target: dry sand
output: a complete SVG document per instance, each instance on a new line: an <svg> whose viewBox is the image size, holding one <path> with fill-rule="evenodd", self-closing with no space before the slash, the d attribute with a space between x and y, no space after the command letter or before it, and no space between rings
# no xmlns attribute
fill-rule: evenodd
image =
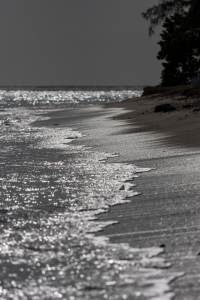
<svg viewBox="0 0 200 300"><path fill-rule="evenodd" d="M157 133L164 133L171 136L168 142L178 146L200 147L200 124L199 120L200 114L200 95L189 97L179 95L169 96L162 94L161 95L157 94L158 95L142 96L144 97L130 99L123 101L106 105L106 107L120 107L127 110L125 113L115 117L117 119L130 121L129 122L140 127L129 129L129 132L146 132L153 131ZM177 109L173 111L163 112L155 112L155 107L164 104L170 104Z"/></svg>

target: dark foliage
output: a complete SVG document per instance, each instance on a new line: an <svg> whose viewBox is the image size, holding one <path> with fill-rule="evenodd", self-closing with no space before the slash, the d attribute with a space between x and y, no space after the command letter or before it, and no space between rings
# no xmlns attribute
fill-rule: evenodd
<svg viewBox="0 0 200 300"><path fill-rule="evenodd" d="M199 1L200 0L160 0L158 5L155 5L142 14L143 17L150 22L149 33L151 36L154 32L155 27L163 21L168 17L170 17L176 14L183 15L188 12L189 9L194 8Z"/></svg>
<svg viewBox="0 0 200 300"><path fill-rule="evenodd" d="M164 68L161 75L161 86L172 86L189 84L192 77L196 76L200 71L200 0L161 0L158 5L154 6L146 11L143 15L147 20L150 20L150 25L149 32L152 34L156 25L162 21L164 21L163 26L164 29L161 35L161 41L159 42L160 48L157 58L161 60L164 60L163 65Z"/></svg>
<svg viewBox="0 0 200 300"><path fill-rule="evenodd" d="M163 25L164 29L161 35L162 40L158 43L161 49L156 57L161 60L164 60L163 64L164 68L161 75L161 86L167 86L189 84L192 77L197 75L200 69L200 26L195 26L198 24L193 24L193 20L190 21L189 16L184 16L176 15L170 18L172 19L167 18Z"/></svg>
<svg viewBox="0 0 200 300"><path fill-rule="evenodd" d="M180 86L181 85L177 86L164 87L160 86L148 86L144 87L143 95L142 96L154 97L155 95L159 95L165 97L174 97L179 96L185 98L194 96L199 98L200 94L200 87L195 87L190 85L186 85Z"/></svg>
<svg viewBox="0 0 200 300"><path fill-rule="evenodd" d="M169 103L165 103L167 104L164 104L156 106L154 112L168 112L176 110L176 108L170 104Z"/></svg>

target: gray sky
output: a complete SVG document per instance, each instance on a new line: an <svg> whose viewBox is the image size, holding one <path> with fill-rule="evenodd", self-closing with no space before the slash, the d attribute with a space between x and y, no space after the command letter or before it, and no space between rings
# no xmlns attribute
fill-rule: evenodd
<svg viewBox="0 0 200 300"><path fill-rule="evenodd" d="M158 0L16 0L0 0L0 85L148 85L154 85L160 83L161 62L156 60L156 55L159 49L157 43L159 39L159 29L153 38L148 36L148 22L141 17L141 13L154 4L158 4Z"/></svg>

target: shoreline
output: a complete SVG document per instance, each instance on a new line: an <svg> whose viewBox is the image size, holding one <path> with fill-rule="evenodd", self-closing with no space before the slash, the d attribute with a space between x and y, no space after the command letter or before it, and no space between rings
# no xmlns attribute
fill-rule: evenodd
<svg viewBox="0 0 200 300"><path fill-rule="evenodd" d="M115 103L108 104L103 107L92 107L74 111L76 116L77 126L86 136L74 143L79 144L84 144L97 150L112 153L119 153L120 157L112 158L107 161L115 163L123 162L143 168L151 168L152 172L142 173L140 177L134 179L136 190L142 194L133 198L130 203L110 207L110 211L99 215L99 221L115 221L119 223L102 229L96 236L107 236L112 243L128 243L132 248L160 247L165 251L159 256L170 264L169 273L180 274L178 278L170 283L171 288L177 300L181 300L186 296L196 300L200 294L199 281L199 272L200 268L199 255L200 249L199 234L200 230L199 219L200 204L199 199L200 191L199 178L200 160L198 110L193 112L194 109L198 109L198 99L174 98L154 95L154 96L130 99ZM155 106L168 103L177 107L174 111L155 113ZM74 119L70 112L71 122L66 114L60 126L74 125ZM192 107L183 107L190 104Z"/></svg>
<svg viewBox="0 0 200 300"><path fill-rule="evenodd" d="M109 238L108 245L114 246L127 245L135 254L139 253L139 260L134 260L134 255L130 262L133 260L132 272L130 270L130 279L133 275L135 279L135 284L137 287L137 277L140 276L140 268L142 268L143 276L147 281L142 282L148 285L143 292L143 287L133 288L130 295L136 295L139 289L138 293L146 299L149 299L151 294L158 299L164 297L169 300L175 295L169 286L169 282L180 276L179 271L171 271L170 264L164 256L157 255L165 252L165 249L157 243L153 245L142 243L138 246L131 244L127 233L130 229L131 219L132 218L129 214L132 210L132 206L140 201L141 194L137 194L138 187L142 189L139 176L143 176L147 170L150 171L145 165L141 168L131 160L129 155L125 152L130 148L130 144L129 135L125 134L120 134L119 131L124 125L128 130L129 126L127 123L121 120L113 120L113 116L122 114L123 110L114 108L106 110L99 106L95 106L90 108L76 109L69 111L52 112L46 115L52 118L36 122L35 126L46 126L51 127L56 124L62 128L76 126L75 130L81 131L83 135L81 139L74 140L75 145L84 145L92 149L93 153L103 152L109 155L108 153L112 154L105 163L109 166L110 170L114 167L120 170L121 166L127 167L130 171L132 167L139 168L140 175L136 172L134 178L129 179L126 183L122 180L120 186L123 186L122 191L126 189L126 184L131 186L131 191L136 192L135 196L127 198L124 203L110 203L108 211L101 212L96 217L96 223L105 224L105 226L101 226L101 230L95 233L95 237ZM157 250L159 252L151 257L151 251ZM123 258L121 258L124 264L126 264L125 254L122 254ZM115 234L116 228L121 232L121 236ZM150 253L143 258L144 251L150 251ZM138 184L136 187L134 183L138 178ZM124 217L127 218L124 228ZM114 210L117 210L117 213L113 215ZM124 158L128 163L123 163ZM148 216L149 221L152 216ZM137 266L135 271L134 265ZM120 142L124 138L123 143ZM162 281L162 285L158 284ZM147 138L144 135L143 139Z"/></svg>
<svg viewBox="0 0 200 300"><path fill-rule="evenodd" d="M119 223L103 228L96 236L108 236L111 243L127 243L133 248L141 249L155 247L163 250L159 257L152 258L149 267L155 269L160 275L163 271L167 276L159 278L163 282L171 282L171 291L167 285L164 295L168 300L176 294L176 299L182 300L185 295L192 296L196 300L200 292L199 283L199 273L200 265L198 253L200 249L199 234L200 230L199 219L200 204L199 200L200 188L199 184L200 150L197 143L190 144L189 140L185 141L184 136L188 125L186 117L183 121L185 125L178 128L177 114L185 113L185 108L165 113L154 113L155 106L165 103L166 98L159 99L154 95L155 99L150 98L146 99L142 98L131 99L116 103L106 105L107 109L101 106L94 106L83 108L39 112L33 111L39 117L33 128L46 126L57 133L55 147L57 142L64 145L66 140L61 139L58 132L75 127L75 131L80 131L83 135L81 139L74 139L75 146L83 145L96 151L102 151L114 154L113 158L108 159L108 163L127 163L142 168L149 168L153 171L141 173L141 177L134 177L135 190L142 194L130 199L130 203L123 204L109 207L109 211L98 215L98 222L106 221L110 225L114 220ZM190 112L190 120L195 130L196 137L198 125ZM160 130L154 130L155 120L160 123ZM198 121L198 111L193 113ZM177 127L174 133L172 124ZM192 280L194 288L190 288ZM162 263L158 266L159 258ZM180 142L177 135L181 135ZM116 157L117 152L121 155ZM163 261L168 263L163 265ZM146 111L148 106L148 114Z"/></svg>
<svg viewBox="0 0 200 300"><path fill-rule="evenodd" d="M110 133L117 133L113 121L108 118L120 111L114 109L106 113L101 107L92 107L83 109L59 110L55 111L22 109L10 110L9 118L6 111L2 112L2 120L1 127L5 134L1 138L2 149L1 163L2 193L5 197L1 202L2 226L2 240L7 247L1 255L1 267L6 266L6 270L1 279L9 283L4 290L7 299L12 294L22 297L28 296L32 297L32 287L34 283L34 296L43 299L53 299L56 294L65 299L69 297L76 299L106 298L115 296L120 299L140 296L148 299L150 294L157 298L168 292L165 299L171 299L174 294L170 293L169 281L178 275L164 270L168 265L163 258L157 256L164 251L162 247L131 247L123 243L112 244L105 236L99 238L94 235L96 231L110 225L114 221L103 222L97 219L101 213L109 210L115 205L125 203L138 195L137 190L132 182L138 171L143 172L149 170L135 168L134 164L115 164L107 163L107 157L119 157L112 150L110 154L104 152L101 142L105 143L109 148ZM16 278L18 289L10 283L12 277ZM89 146L89 140L98 147ZM87 136L82 136L82 132L87 132ZM123 126L121 120L117 126ZM164 283L159 286L160 279ZM23 239L17 238L23 234ZM113 146L118 147L118 143Z"/></svg>

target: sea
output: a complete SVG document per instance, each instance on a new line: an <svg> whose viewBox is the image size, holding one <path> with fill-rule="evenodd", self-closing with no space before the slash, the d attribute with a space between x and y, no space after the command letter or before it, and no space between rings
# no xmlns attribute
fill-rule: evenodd
<svg viewBox="0 0 200 300"><path fill-rule="evenodd" d="M81 106L103 104L107 103L141 96L143 90L143 86L123 87L87 87L67 87L58 87L39 87L10 87L0 88L0 108L27 107L46 107L50 108L54 107L59 108L69 106Z"/></svg>
<svg viewBox="0 0 200 300"><path fill-rule="evenodd" d="M140 169L132 164L116 163L108 163L107 158L117 156L117 154L100 152L85 145L76 144L76 140L82 138L82 133L72 128L63 127L33 126L34 122L50 110L97 105L141 96L143 87L129 87L6 87L0 89L0 179L1 183L0 190L0 300L12 299L17 300L40 300L53 299L76 300L105 299L116 300L171 299L174 295L170 290L169 283L173 278L166 275L165 270L169 265L158 255L162 253L163 249L159 247L137 249L131 247L127 244L112 244L106 236L94 236L96 232L107 226L114 226L114 222L98 222L98 215L108 211L112 205L131 202L138 193L134 184L134 180L138 172L151 171L147 169Z"/></svg>

